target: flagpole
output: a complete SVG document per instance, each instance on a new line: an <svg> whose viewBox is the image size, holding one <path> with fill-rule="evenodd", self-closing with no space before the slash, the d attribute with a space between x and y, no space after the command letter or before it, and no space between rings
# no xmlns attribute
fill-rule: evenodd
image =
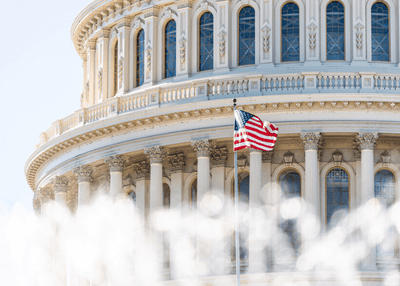
<svg viewBox="0 0 400 286"><path fill-rule="evenodd" d="M234 179L235 189L235 244L236 252L235 250L236 256L236 286L240 286L240 259L239 238L239 213L238 184L238 179L237 158L237 153L238 152L234 151L234 168L235 176L234 174L235 180ZM236 99L233 99L234 112L236 109Z"/></svg>

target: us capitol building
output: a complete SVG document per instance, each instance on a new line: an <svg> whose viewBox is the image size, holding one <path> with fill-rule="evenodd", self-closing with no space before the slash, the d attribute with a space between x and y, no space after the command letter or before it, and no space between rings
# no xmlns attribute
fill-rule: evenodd
<svg viewBox="0 0 400 286"><path fill-rule="evenodd" d="M400 131L400 2L396 0L320 0L195 0L170 1L166 0L95 0L76 17L71 29L71 36L83 67L83 91L80 97L80 109L53 123L49 129L41 134L37 149L27 160L25 172L28 183L34 193L33 206L39 216L44 205L54 201L69 208L71 214L88 204L101 192L113 199L123 196L131 199L144 221L154 212L164 207L180 213L198 209L205 196L215 194L223 204L217 217L228 217L233 199L233 98L238 99L238 108L275 124L279 129L278 139L273 152L244 149L238 153L240 199L248 209L261 208L271 203L273 190L279 187L281 198L301 198L316 217L322 234L330 232L335 211L352 212L376 197L382 205L393 206L399 197ZM301 246L302 237L293 220L285 220L278 214L275 221L285 238L273 241L277 250L282 241L291 247L283 254L266 245L262 261L253 250L258 238L250 219L241 236L241 252L242 282L270 285L279 273L286 273L280 285L290 281L309 281L307 285L342 285L333 277L308 276L290 263L280 263L281 255L299 258L306 248ZM362 285L384 285L385 273L400 267L400 257L397 240L389 247L373 246L356 267ZM197 255L228 257L218 268L208 267L200 281L206 284L235 284L234 241L232 232L207 250L198 249ZM174 264L164 250L163 276L166 284L175 286ZM169 248L180 247L171 240ZM67 285L67 280L56 285Z"/></svg>

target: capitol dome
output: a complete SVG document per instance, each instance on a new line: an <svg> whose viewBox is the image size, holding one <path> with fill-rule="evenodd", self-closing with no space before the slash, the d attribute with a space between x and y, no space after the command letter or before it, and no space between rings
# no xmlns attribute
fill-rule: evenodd
<svg viewBox="0 0 400 286"><path fill-rule="evenodd" d="M294 0L221 0L171 1L95 0L76 17L71 29L71 37L83 67L83 89L78 110L52 124L48 130L42 133L36 150L27 160L25 172L28 183L34 193L33 206L39 216L45 204L54 201L67 206L73 214L82 206L89 204L101 192L113 199L122 196L131 198L141 217L147 224L152 213L166 206L182 214L201 209L206 217L226 219L225 228L231 228L234 174L233 151L233 99L237 99L237 107L275 124L280 130L274 152L244 149L238 153L240 199L247 210L256 209L266 216L272 212L276 213L274 222L282 236L269 237L261 248L256 216L243 224L241 240L241 265L244 283L271 285L307 281L308 285L341 285L337 277L303 271L298 262L308 248L304 245L305 235L290 214L285 216L282 207L291 208L300 201L315 218L319 235L327 234L337 223L337 213L350 213L366 205L378 202L382 209L396 206L400 190L400 115L400 1ZM400 269L398 234L388 230L388 238L383 234L358 262L356 275L363 285L385 285L386 273ZM224 259L203 271L201 283L234 285L235 264L232 233L227 230L221 241L213 242L208 250L201 249L199 239L193 236L193 244L198 250L197 255ZM163 251L163 279L171 285L180 278L168 253ZM217 213L209 214L202 206L211 194L222 203ZM164 240L163 249L175 249L174 240Z"/></svg>

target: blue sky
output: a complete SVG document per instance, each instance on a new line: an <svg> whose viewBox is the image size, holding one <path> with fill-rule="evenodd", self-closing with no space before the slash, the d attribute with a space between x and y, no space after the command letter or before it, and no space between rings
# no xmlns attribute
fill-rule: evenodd
<svg viewBox="0 0 400 286"><path fill-rule="evenodd" d="M73 0L65 1L43 0L28 1L20 0L12 1L2 1L2 9L0 9L0 29L2 36L0 47L0 95L1 99L0 126L0 148L2 161L0 165L0 215L11 211L16 202L21 202L31 213L33 193L28 186L24 173L24 165L27 159L35 149L35 145L39 142L39 135L50 127L53 122L70 114L79 108L79 101L82 90L82 62L75 50L70 37L70 28L75 17L91 0Z"/></svg>

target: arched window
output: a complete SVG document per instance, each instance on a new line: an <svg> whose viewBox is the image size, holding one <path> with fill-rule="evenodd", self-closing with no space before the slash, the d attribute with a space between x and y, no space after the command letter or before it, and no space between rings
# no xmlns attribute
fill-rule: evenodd
<svg viewBox="0 0 400 286"><path fill-rule="evenodd" d="M213 19L213 14L210 12L206 12L201 16L199 26L199 40L200 44L199 49L199 70L202 71L213 69L213 24L214 26Z"/></svg>
<svg viewBox="0 0 400 286"><path fill-rule="evenodd" d="M145 34L143 29L142 28L137 35L136 40L136 86L138 87L142 85L144 81L144 58Z"/></svg>
<svg viewBox="0 0 400 286"><path fill-rule="evenodd" d="M326 23L327 55L327 60L345 60L345 11L344 7L342 3L338 1L332 1L327 5L326 12Z"/></svg>
<svg viewBox="0 0 400 286"><path fill-rule="evenodd" d="M244 65L255 64L255 10L250 6L246 6L241 9L239 13L239 65Z"/></svg>
<svg viewBox="0 0 400 286"><path fill-rule="evenodd" d="M287 170L282 173L279 177L279 181L283 196L284 199L297 198L301 198L301 177L296 171L292 170ZM296 228L296 220L292 219L288 219L280 222L280 227L283 232L285 232L288 237L290 243L296 255L299 253L301 242L301 238L299 233Z"/></svg>
<svg viewBox="0 0 400 286"><path fill-rule="evenodd" d="M389 207L393 205L395 201L396 195L396 181L394 175L391 171L387 170L380 170L375 174L374 187L374 191L375 199L376 197L385 208ZM392 226L386 233L384 239L382 243L377 245L377 257L394 257L396 254L396 243L397 237L395 228Z"/></svg>
<svg viewBox="0 0 400 286"><path fill-rule="evenodd" d="M167 24L165 28L165 67L164 76L165 78L174 77L176 74L176 23L174 20L170 20Z"/></svg>
<svg viewBox="0 0 400 286"><path fill-rule="evenodd" d="M285 4L282 8L282 22L281 24L282 34L281 40L282 62L300 61L300 40L299 33L300 29L299 24L299 9L298 5L292 2L290 2Z"/></svg>
<svg viewBox="0 0 400 286"><path fill-rule="evenodd" d="M114 83L114 94L115 96L118 90L118 40L115 44L114 49Z"/></svg>
<svg viewBox="0 0 400 286"><path fill-rule="evenodd" d="M164 183L163 184L163 205L165 208L169 208L170 206L170 197L171 197L170 193L170 189L168 184Z"/></svg>
<svg viewBox="0 0 400 286"><path fill-rule="evenodd" d="M333 169L327 174L326 181L327 211L326 209L327 220L327 224L329 227L333 215L336 211L343 210L347 213L349 210L349 179L348 175L346 171L340 168Z"/></svg>
<svg viewBox="0 0 400 286"><path fill-rule="evenodd" d="M390 45L389 36L389 10L387 6L382 2L375 2L371 8L371 43L372 61L390 61L389 52L389 43Z"/></svg>

